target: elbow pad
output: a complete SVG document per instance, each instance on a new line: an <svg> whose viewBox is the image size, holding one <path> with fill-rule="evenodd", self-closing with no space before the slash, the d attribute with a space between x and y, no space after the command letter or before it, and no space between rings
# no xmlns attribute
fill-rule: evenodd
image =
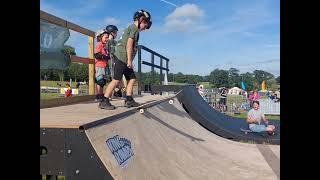
<svg viewBox="0 0 320 180"><path fill-rule="evenodd" d="M103 55L99 52L100 53L95 53L94 56L97 60L101 60Z"/></svg>

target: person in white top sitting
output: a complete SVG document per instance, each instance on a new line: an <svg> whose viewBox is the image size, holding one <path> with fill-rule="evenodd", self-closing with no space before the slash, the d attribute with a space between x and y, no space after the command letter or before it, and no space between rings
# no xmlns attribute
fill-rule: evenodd
<svg viewBox="0 0 320 180"><path fill-rule="evenodd" d="M273 133L275 129L275 126L273 125L268 125L268 121L265 116L263 112L260 111L259 106L259 101L253 101L253 107L248 113L247 122L249 125L249 129L254 132L261 132L266 131L270 134L274 134ZM260 123L262 119L266 125Z"/></svg>

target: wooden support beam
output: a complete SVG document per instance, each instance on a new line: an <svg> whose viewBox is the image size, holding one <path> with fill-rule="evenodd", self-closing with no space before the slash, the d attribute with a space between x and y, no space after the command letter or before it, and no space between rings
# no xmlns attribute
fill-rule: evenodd
<svg viewBox="0 0 320 180"><path fill-rule="evenodd" d="M94 64L95 63L95 59L81 57L75 56L71 56L71 62L76 62L86 64Z"/></svg>
<svg viewBox="0 0 320 180"><path fill-rule="evenodd" d="M40 100L40 109L47 108L62 106L73 104L77 103L82 102L93 100L94 100L95 96L85 95L83 96L77 96L65 98L60 98L48 99Z"/></svg>
<svg viewBox="0 0 320 180"><path fill-rule="evenodd" d="M69 22L63 19L50 14L41 10L40 11L40 19L42 19L50 23L64 27L75 31L91 37L95 37L95 32L88 29L82 27L71 22Z"/></svg>
<svg viewBox="0 0 320 180"><path fill-rule="evenodd" d="M89 64L89 95L94 95L95 93L95 69L94 64ZM94 59L94 38L92 37L87 37L89 38L89 44L88 42L89 49L89 53L88 51L89 57L90 59Z"/></svg>

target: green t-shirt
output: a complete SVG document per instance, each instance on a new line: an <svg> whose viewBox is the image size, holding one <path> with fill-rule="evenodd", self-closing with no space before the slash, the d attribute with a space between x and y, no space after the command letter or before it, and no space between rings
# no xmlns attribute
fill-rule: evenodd
<svg viewBox="0 0 320 180"><path fill-rule="evenodd" d="M122 35L118 41L115 48L115 53L114 55L120 60L125 63L127 63L128 58L127 57L127 50L126 46L127 44L128 38L132 38L134 40L134 44L132 56L132 58L133 60L135 56L137 51L138 45L139 36L139 32L138 28L135 24L131 24L128 28L125 29Z"/></svg>
<svg viewBox="0 0 320 180"><path fill-rule="evenodd" d="M117 43L115 40L109 39L107 42L107 47L109 54L114 55L115 51L115 47Z"/></svg>

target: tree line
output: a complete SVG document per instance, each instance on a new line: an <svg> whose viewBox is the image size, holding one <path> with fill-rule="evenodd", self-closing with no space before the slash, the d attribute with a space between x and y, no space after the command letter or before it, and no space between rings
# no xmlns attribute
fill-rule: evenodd
<svg viewBox="0 0 320 180"><path fill-rule="evenodd" d="M217 69L212 70L209 75L204 76L188 74L184 74L180 72L176 73L169 73L167 78L169 82L181 83L190 84L198 84L202 82L210 82L210 88L215 88L224 87L228 88L235 87L241 87L241 82L244 82L247 90L256 90L261 89L261 83L266 80L267 89L276 89L280 83L280 76L276 77L272 74L268 72L261 70L254 70L253 72L239 73L239 70L235 68L230 68L229 70ZM74 81L88 81L88 65L79 63L72 63L67 70L61 70L49 69L40 71L40 80L67 81L71 78ZM142 73L141 80L142 78L142 84L160 84L160 75L158 72L154 72L154 76L153 80L151 72ZM76 55L74 47L69 46L65 46L64 51L71 55ZM163 74L163 80L164 78L164 72Z"/></svg>
<svg viewBox="0 0 320 180"><path fill-rule="evenodd" d="M170 82L190 84L198 84L204 82L209 82L210 86L207 88L215 88L224 87L228 88L237 87L241 88L241 82L244 82L246 89L250 91L253 90L257 90L261 89L261 85L263 81L265 81L268 89L277 90L280 83L280 76L276 77L272 74L268 72L261 70L254 70L253 72L239 73L239 70L235 68L231 68L228 70L219 69L217 68L210 72L210 74L206 76L184 74L180 72L175 74L170 72L168 75L168 81ZM155 72L155 77L153 82L152 80L150 71L149 73L142 73L142 81L146 84L160 84L160 74Z"/></svg>
<svg viewBox="0 0 320 180"><path fill-rule="evenodd" d="M75 63L71 63L68 69L67 70L47 69L41 69L40 72L40 80L44 80L61 81L65 81L70 79L70 78L75 81L88 81L88 66L87 64ZM63 52L70 55L76 55L75 48L74 48L71 46L65 45L67 46L64 46Z"/></svg>

